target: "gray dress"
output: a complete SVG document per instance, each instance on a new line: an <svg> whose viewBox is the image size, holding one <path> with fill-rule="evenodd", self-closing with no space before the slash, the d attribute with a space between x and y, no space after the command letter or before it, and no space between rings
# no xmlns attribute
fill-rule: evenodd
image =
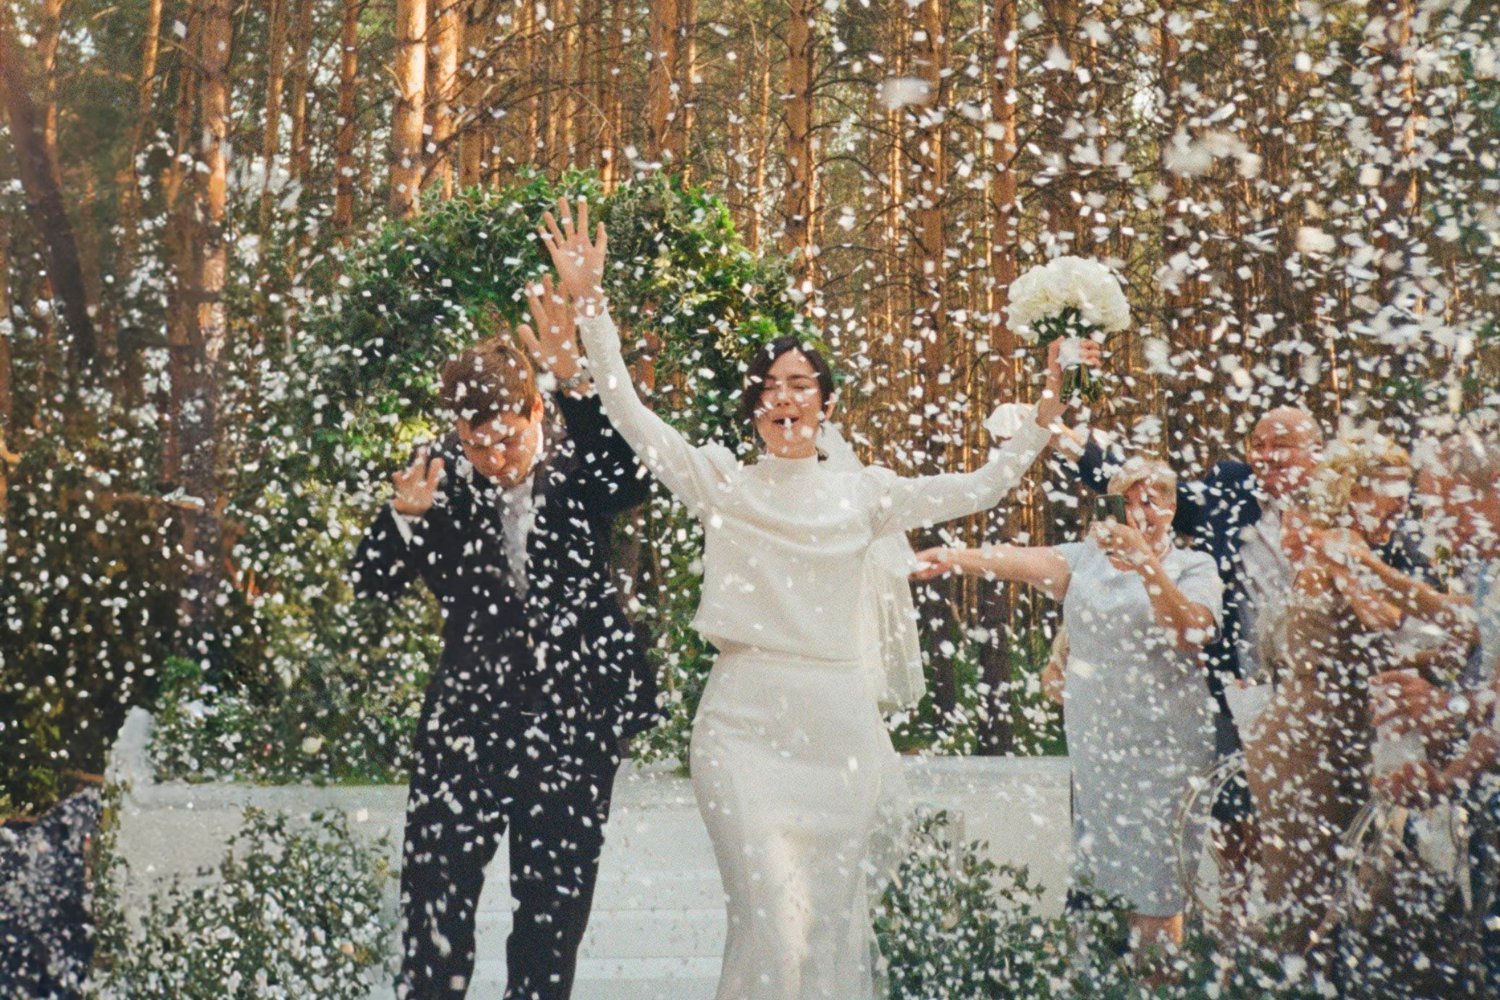
<svg viewBox="0 0 1500 1000"><path fill-rule="evenodd" d="M1200 654L1176 650L1172 635L1157 625L1141 576L1116 569L1093 541L1056 546L1072 571L1062 610L1070 644L1065 690L1064 719L1074 783L1075 875L1099 893L1124 898L1139 915L1166 917L1181 911L1184 904L1172 827L1174 813L1192 778L1205 772L1215 761L1212 703ZM1190 601L1207 606L1219 622L1222 612L1222 585L1210 555L1174 547L1162 560L1163 569Z"/></svg>

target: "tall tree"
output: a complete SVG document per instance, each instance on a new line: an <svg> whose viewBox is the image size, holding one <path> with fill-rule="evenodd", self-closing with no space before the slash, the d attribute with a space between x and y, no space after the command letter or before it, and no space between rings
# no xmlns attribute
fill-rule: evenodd
<svg viewBox="0 0 1500 1000"><path fill-rule="evenodd" d="M466 4L459 0L431 0L435 7L430 27L431 32L427 86L427 115L430 127L432 153L425 173L424 186L438 185L443 198L451 198L454 191L453 159L454 105L458 83L459 48L467 18Z"/></svg>
<svg viewBox="0 0 1500 1000"><path fill-rule="evenodd" d="M784 98L786 129L785 244L788 251L796 255L794 267L803 286L809 290L818 284L816 255L817 249L813 244L814 216L817 206L816 138L813 129L817 47L816 15L820 5L814 0L791 0L787 31L787 83Z"/></svg>
<svg viewBox="0 0 1500 1000"><path fill-rule="evenodd" d="M395 68L396 101L391 123L390 212L395 217L410 217L416 213L422 169L423 133L426 84L426 60L427 0L396 0L396 27L397 49Z"/></svg>
<svg viewBox="0 0 1500 1000"><path fill-rule="evenodd" d="M353 223L357 170L355 160L358 70L359 21L363 0L343 0L340 39L340 66L338 100L338 128L335 144L336 191L333 226L342 233L347 233Z"/></svg>
<svg viewBox="0 0 1500 1000"><path fill-rule="evenodd" d="M259 222L262 232L268 231L273 203L271 187L275 161L279 146L284 78L287 25L287 0L270 0L265 104L262 143L262 157L264 174L261 198Z"/></svg>
<svg viewBox="0 0 1500 1000"><path fill-rule="evenodd" d="M63 193L54 167L55 159L48 145L44 125L31 100L27 76L13 37L14 27L7 12L0 15L0 84L8 116L28 212L46 249L48 278L69 340L68 383L75 391L93 370L97 350L96 337L75 231L66 211Z"/></svg>
<svg viewBox="0 0 1500 1000"><path fill-rule="evenodd" d="M310 164L311 143L309 133L308 108L312 76L311 66L315 5L318 0L300 0L298 20L294 37L290 70L290 102L291 134L289 144L290 175L299 183L305 181Z"/></svg>
<svg viewBox="0 0 1500 1000"><path fill-rule="evenodd" d="M221 361L229 330L225 296L228 268L228 249L225 237L230 90L229 62L232 38L232 0L197 0L199 36L196 53L200 76L198 178L195 185L196 227L191 254L192 274L186 286L188 294L183 386L173 385L181 451L181 485L199 509L189 517L182 548L189 564L179 612L192 640L200 644L212 637L218 598L225 579L221 491L218 462Z"/></svg>
<svg viewBox="0 0 1500 1000"><path fill-rule="evenodd" d="M646 159L666 165L669 169L675 165L671 161L674 152L671 133L675 115L677 68L676 64L679 23L679 0L658 0L651 4L650 11L646 106Z"/></svg>

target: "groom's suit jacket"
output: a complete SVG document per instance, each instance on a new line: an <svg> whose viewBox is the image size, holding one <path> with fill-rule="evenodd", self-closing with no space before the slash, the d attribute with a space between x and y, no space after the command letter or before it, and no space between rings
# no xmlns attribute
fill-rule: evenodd
<svg viewBox="0 0 1500 1000"><path fill-rule="evenodd" d="M559 394L556 398L566 429L554 428L533 479L534 521L527 540L526 591L518 594L510 574L497 487L464 463L457 434L451 434L431 456L445 458L445 473L435 504L404 540L388 503L363 537L350 568L357 594L394 600L419 576L440 603L444 615L442 656L429 690L427 716L436 690L471 691L474 696L536 713L542 724L562 728L601 747L646 730L659 721L656 681L647 661L645 643L625 615L609 573L609 543L614 517L646 500L650 486L631 449L607 421L596 397L577 399Z"/></svg>

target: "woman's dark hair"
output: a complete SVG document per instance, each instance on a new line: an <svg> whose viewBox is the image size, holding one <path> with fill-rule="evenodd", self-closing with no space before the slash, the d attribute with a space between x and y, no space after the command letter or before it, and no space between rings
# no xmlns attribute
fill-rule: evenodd
<svg viewBox="0 0 1500 1000"><path fill-rule="evenodd" d="M793 351L798 351L806 357L817 376L820 393L820 406L824 406L836 395L832 368L818 349L794 336L783 336L770 342L755 352L746 370L739 415L747 422L753 423L756 409L763 393L765 382L774 363L782 356Z"/></svg>

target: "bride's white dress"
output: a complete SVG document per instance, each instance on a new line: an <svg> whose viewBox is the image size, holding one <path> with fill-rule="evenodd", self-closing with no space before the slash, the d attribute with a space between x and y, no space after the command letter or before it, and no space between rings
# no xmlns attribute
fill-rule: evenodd
<svg viewBox="0 0 1500 1000"><path fill-rule="evenodd" d="M883 804L899 791L899 763L877 706L877 694L867 667L869 623L861 618L865 555L876 538L990 508L1015 486L1049 441L1048 432L1030 421L984 467L972 473L904 479L881 467L846 470L818 460L765 457L746 467L721 445L694 446L642 404L632 387L613 322L607 314L578 321L604 411L652 472L705 524L703 595L693 625L720 649L696 715L691 743L692 783L715 850L726 894L728 935L717 1000L869 1000L874 997L872 933L865 885L871 842Z"/></svg>

